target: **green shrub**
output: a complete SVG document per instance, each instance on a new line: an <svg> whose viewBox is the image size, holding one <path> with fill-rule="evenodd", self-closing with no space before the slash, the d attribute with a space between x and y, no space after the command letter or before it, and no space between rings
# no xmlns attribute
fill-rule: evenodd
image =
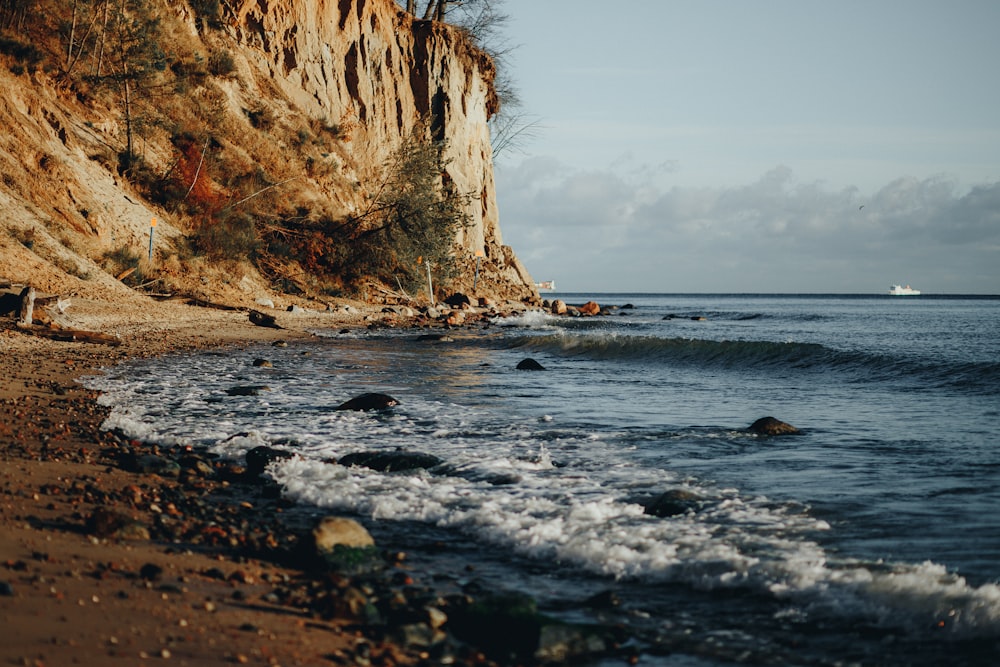
<svg viewBox="0 0 1000 667"><path fill-rule="evenodd" d="M457 233L470 222L465 209L471 198L468 194L457 192L447 176L443 142L434 142L416 134L407 138L388 164L383 185L365 213L346 222L345 228L351 231L352 239L347 248L348 262L357 278L368 274L392 285L398 281L410 290L422 284L426 276L423 262L431 262L435 275L445 279L452 277L455 271L453 252Z"/></svg>

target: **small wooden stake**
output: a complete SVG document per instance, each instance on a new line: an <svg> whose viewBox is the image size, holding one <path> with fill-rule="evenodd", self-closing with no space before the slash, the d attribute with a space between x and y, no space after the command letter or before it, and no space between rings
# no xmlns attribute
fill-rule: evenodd
<svg viewBox="0 0 1000 667"><path fill-rule="evenodd" d="M35 287L27 286L22 291L20 295L22 300L21 304L19 326L26 326L30 327L33 323L33 312L36 295Z"/></svg>

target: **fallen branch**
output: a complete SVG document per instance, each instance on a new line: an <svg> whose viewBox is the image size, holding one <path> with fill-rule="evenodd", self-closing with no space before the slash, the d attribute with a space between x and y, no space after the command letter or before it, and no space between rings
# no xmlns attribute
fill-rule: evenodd
<svg viewBox="0 0 1000 667"><path fill-rule="evenodd" d="M240 200L231 205L233 208L261 194L266 191L279 186L296 179L301 178L298 176L293 177L263 188Z"/></svg>
<svg viewBox="0 0 1000 667"><path fill-rule="evenodd" d="M188 304L203 307L228 311L242 311L247 308L211 302L197 297L192 297L188 300Z"/></svg>

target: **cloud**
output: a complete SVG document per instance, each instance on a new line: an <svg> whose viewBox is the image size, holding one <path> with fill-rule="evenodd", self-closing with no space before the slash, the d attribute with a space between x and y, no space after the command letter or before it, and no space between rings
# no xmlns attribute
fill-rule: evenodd
<svg viewBox="0 0 1000 667"><path fill-rule="evenodd" d="M605 170L578 170L550 158L529 158L517 166L498 167L497 178L503 236L539 279L555 279L562 289L588 291L880 292L891 282L907 281L933 292L1000 292L1000 183L985 184L960 194L955 183L944 176L896 179L866 198L856 187L832 189L820 182L798 182L791 168L779 165L745 186L688 188L668 187L669 169L660 169L655 178L619 163Z"/></svg>

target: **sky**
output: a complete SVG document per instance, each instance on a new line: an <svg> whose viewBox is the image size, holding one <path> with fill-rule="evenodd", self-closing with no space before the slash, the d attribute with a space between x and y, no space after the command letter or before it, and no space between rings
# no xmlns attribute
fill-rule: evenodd
<svg viewBox="0 0 1000 667"><path fill-rule="evenodd" d="M886 293L892 283L908 284L929 294L1000 294L1000 38L1000 2L993 0L685 0L632 0L626 3L591 0L504 0L510 51L505 64L522 100L518 111L532 126L518 147L498 155L495 166L501 233L536 281L554 280L560 292Z"/></svg>

